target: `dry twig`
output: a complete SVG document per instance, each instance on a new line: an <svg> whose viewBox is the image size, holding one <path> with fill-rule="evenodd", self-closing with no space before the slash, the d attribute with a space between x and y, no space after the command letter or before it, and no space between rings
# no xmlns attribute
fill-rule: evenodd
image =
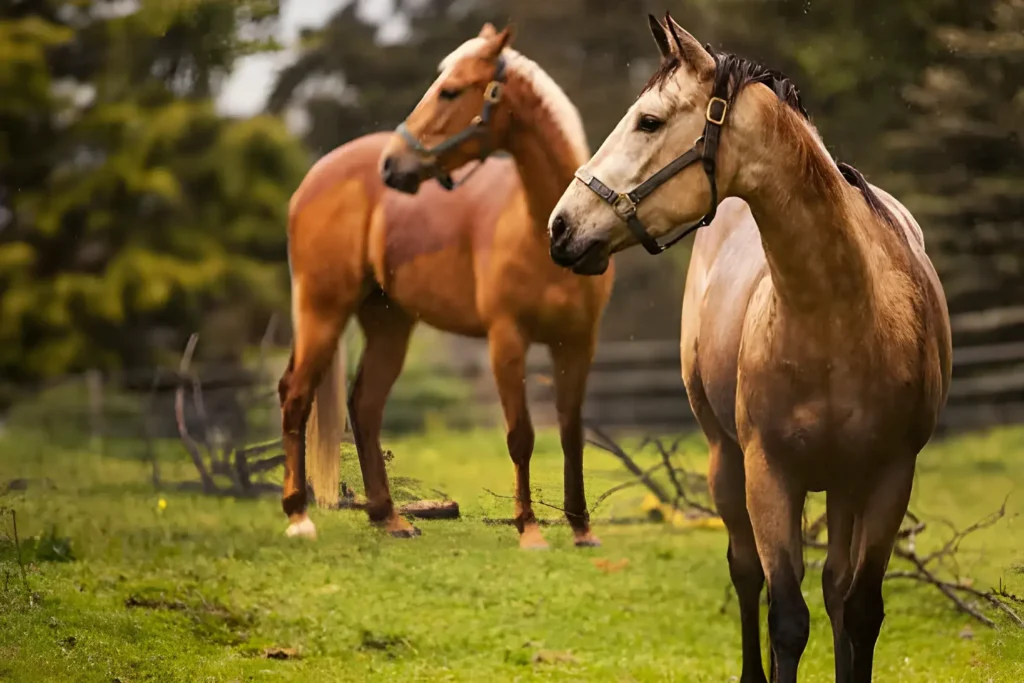
<svg viewBox="0 0 1024 683"><path fill-rule="evenodd" d="M1024 628L1024 620L1012 606L1024 604L1024 598L1010 593L1002 586L985 591L974 588L968 580L960 576L956 555L965 538L976 532L990 527L1006 516L1006 499L999 509L963 529L958 529L950 522L944 522L953 532L951 537L939 548L925 555L917 554L917 538L929 526L909 509L905 516L905 524L898 533L893 553L896 559L910 564L910 569L893 569L886 574L886 580L912 580L933 586L963 612L987 626L994 627L997 623L982 611L979 601L1003 613L1015 625ZM707 480L674 465L672 460L678 449L678 440L669 446L657 439L644 439L641 448L653 444L661 457L661 462L644 472L624 449L599 428L587 425L595 435L588 442L616 456L635 478L611 488L599 497L594 507L614 493L630 486L642 484L663 504L717 516L713 509L694 500L683 482L693 479ZM804 544L807 549L827 550L827 543L820 538L827 530L827 515L823 513L804 525ZM666 469L676 495L673 501L664 488L650 476L662 467ZM945 578L939 573L951 574L951 579ZM821 564L821 560L812 560L810 564Z"/></svg>

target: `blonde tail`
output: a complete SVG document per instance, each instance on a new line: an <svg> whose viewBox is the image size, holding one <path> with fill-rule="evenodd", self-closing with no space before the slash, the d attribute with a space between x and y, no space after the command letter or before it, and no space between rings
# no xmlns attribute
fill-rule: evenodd
<svg viewBox="0 0 1024 683"><path fill-rule="evenodd" d="M332 360L316 390L315 398L306 427L306 459L307 479L313 489L317 506L321 508L336 507L339 501L340 471L340 450L343 434L347 428L348 417L347 404L345 343L343 333L339 338L337 349Z"/></svg>

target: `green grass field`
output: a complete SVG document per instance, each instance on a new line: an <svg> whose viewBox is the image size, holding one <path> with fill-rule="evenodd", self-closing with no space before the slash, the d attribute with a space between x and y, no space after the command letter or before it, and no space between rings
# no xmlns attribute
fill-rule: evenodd
<svg viewBox="0 0 1024 683"><path fill-rule="evenodd" d="M386 538L356 512L314 513L321 537L315 542L286 540L278 500L242 501L154 491L148 483L148 467L128 451L102 457L82 452L50 450L11 434L0 441L0 490L15 476L32 479L27 490L0 494L0 506L15 510L23 555L29 560L26 592L14 558L9 514L0 531L0 680L23 681L281 681L729 681L739 675L739 630L735 599L727 602L726 536L717 529L678 530L666 524L614 525L608 519L638 515L641 489L629 489L601 504L594 527L605 544L597 550L574 549L566 526L548 526L549 552L520 552L512 527L487 525L482 518L511 516L511 502L486 492L510 493L512 469L498 431L480 431L468 434L435 433L386 443L396 453L391 472L398 492L443 490L461 503L463 519L418 523L424 535L411 541ZM922 455L912 507L933 525L918 543L935 545L949 536L940 519L963 525L994 511L1009 493L1009 515L993 527L968 538L959 555L961 571L984 589L1001 581L1016 593L1024 593L1024 532L1019 514L1024 508L1024 429L1009 429L933 445ZM976 624L927 585L887 582L887 617L876 653L876 681L1024 681L1024 633L1002 618L996 630ZM802 662L802 681L832 680L831 636L820 593L820 572L810 569L803 585L812 615L811 638ZM533 469L538 498L558 504L561 498L561 459L554 433L539 434ZM587 455L589 500L627 477L614 457L592 448ZM194 478L183 454L169 448L162 461L165 478ZM703 467L703 442L694 437L688 448L689 465ZM292 648L299 654L288 659L266 658L266 648ZM347 481L358 481L351 456L343 470ZM35 481L47 476L56 488Z"/></svg>

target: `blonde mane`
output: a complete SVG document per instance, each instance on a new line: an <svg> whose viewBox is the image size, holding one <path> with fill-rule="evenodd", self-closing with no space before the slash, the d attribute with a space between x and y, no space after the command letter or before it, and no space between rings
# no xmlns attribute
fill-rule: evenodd
<svg viewBox="0 0 1024 683"><path fill-rule="evenodd" d="M576 163L581 166L591 156L583 123L578 110L560 87L538 64L511 48L505 48L503 54L509 71L516 74L531 85L543 108L552 122L560 131L564 139L576 157ZM479 51L487 43L484 38L477 37L468 40L453 51L440 62L438 71L442 73L451 68L461 59Z"/></svg>

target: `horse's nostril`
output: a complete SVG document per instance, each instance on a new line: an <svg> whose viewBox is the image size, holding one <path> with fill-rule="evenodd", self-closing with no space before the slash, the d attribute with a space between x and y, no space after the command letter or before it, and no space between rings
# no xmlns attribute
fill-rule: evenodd
<svg viewBox="0 0 1024 683"><path fill-rule="evenodd" d="M552 241L556 241L562 238L566 232L568 227L567 223L563 215L560 212L552 221L550 230Z"/></svg>

